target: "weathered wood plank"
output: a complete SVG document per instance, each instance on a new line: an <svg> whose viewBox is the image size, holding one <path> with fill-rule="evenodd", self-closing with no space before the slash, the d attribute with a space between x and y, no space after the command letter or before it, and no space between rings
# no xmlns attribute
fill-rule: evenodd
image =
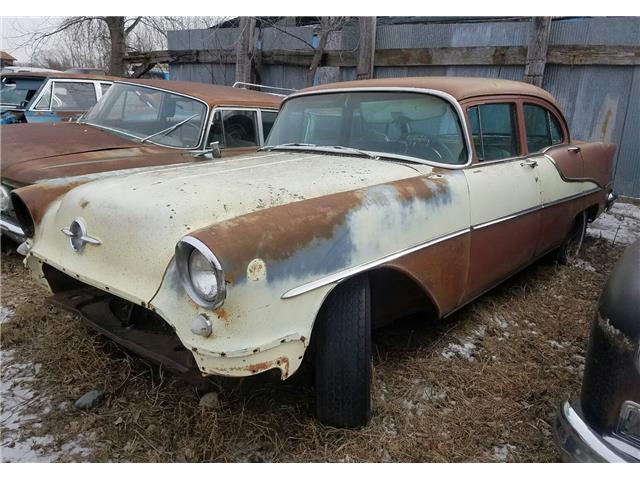
<svg viewBox="0 0 640 480"><path fill-rule="evenodd" d="M548 46L551 24L551 17L533 17L531 22L524 76L523 80L528 83L541 87L543 82L544 74L547 58Z"/></svg>
<svg viewBox="0 0 640 480"><path fill-rule="evenodd" d="M356 70L356 78L359 80L373 78L373 73L375 61L375 57L376 27L377 21L376 17L358 17L359 32L358 51Z"/></svg>
<svg viewBox="0 0 640 480"><path fill-rule="evenodd" d="M525 65L527 57L527 47L452 47L417 49L392 49L376 50L374 56L374 66L444 66L467 65ZM640 65L640 46L600 46L567 45L548 47L546 64L577 65ZM128 54L125 60L129 63L220 63L234 64L236 59L235 50L176 50ZM262 64L272 64L296 65L310 67L315 52L308 50L278 50L262 52ZM342 67L357 67L357 53L350 51L325 51L319 66Z"/></svg>

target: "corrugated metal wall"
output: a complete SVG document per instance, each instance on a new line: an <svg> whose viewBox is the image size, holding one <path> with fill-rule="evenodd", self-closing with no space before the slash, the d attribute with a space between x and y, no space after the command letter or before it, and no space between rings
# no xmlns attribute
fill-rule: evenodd
<svg viewBox="0 0 640 480"><path fill-rule="evenodd" d="M640 198L640 66L579 66L547 65L543 86L557 98L566 115L574 138L585 140L606 140L618 145L615 168L615 188L622 195ZM378 24L375 48L422 48L488 46L527 46L529 23L525 21L514 21L408 24ZM558 19L552 22L550 45L640 45L640 17L598 17ZM430 76L435 75L471 76L521 80L524 73L524 66L438 66L434 67L375 67L374 77ZM238 35L238 28L168 32L168 49L207 49L234 48ZM227 64L170 64L170 78L175 79L232 85L235 79L235 66ZM312 44L314 30L312 26L270 28L262 29L257 41L264 51L276 49L309 49L301 39ZM306 67L268 65L264 67L263 83L288 88L303 88L306 81ZM330 40L331 48L353 50L357 49L357 27L348 26ZM350 80L355 79L355 68L332 69L328 66L326 76L320 67L317 79Z"/></svg>

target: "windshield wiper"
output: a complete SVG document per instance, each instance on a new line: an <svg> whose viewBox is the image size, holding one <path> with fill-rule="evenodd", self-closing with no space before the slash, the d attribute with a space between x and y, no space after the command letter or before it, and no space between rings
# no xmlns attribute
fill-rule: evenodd
<svg viewBox="0 0 640 480"><path fill-rule="evenodd" d="M339 145L334 146L327 146L326 148L330 149L334 149L343 151L359 155L362 155L372 159L379 159L380 157L379 155L366 151L351 147L347 147Z"/></svg>
<svg viewBox="0 0 640 480"><path fill-rule="evenodd" d="M195 114L191 116L178 123L167 128L152 134L145 137L140 140L140 143L143 143L148 140L158 135L170 133L182 125L199 115L200 114Z"/></svg>
<svg viewBox="0 0 640 480"><path fill-rule="evenodd" d="M316 147L318 146L314 144L302 143L298 143L294 142L292 143L286 143L277 145L269 146L265 146L258 150L263 151L269 151L280 148L293 147Z"/></svg>

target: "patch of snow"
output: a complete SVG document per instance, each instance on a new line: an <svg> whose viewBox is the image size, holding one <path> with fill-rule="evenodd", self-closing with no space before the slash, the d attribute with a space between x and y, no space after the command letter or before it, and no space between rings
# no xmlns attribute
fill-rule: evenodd
<svg viewBox="0 0 640 480"><path fill-rule="evenodd" d="M0 325L5 323L9 321L12 317L14 313L14 310L10 308L6 307L0 307Z"/></svg>
<svg viewBox="0 0 640 480"><path fill-rule="evenodd" d="M640 238L640 207L632 204L624 203L616 203L608 212L602 213L598 219L588 226L586 234L598 238L603 238L615 244L625 245L629 245Z"/></svg>
<svg viewBox="0 0 640 480"><path fill-rule="evenodd" d="M571 342L558 342L554 340L550 340L546 342L555 348L562 349L564 349L570 346L571 346Z"/></svg>
<svg viewBox="0 0 640 480"><path fill-rule="evenodd" d="M494 315L491 319L493 323L495 323L499 328L503 329L503 330L508 328L508 324L506 320L500 315Z"/></svg>
<svg viewBox="0 0 640 480"><path fill-rule="evenodd" d="M494 446L493 451L494 451L493 456L494 459L499 462L505 462L511 452L517 448L509 444L499 446Z"/></svg>
<svg viewBox="0 0 640 480"><path fill-rule="evenodd" d="M51 446L54 440L52 436L34 436L23 438L28 427L37 428L40 420L36 415L27 413L28 407L35 402L43 405L43 413L50 409L51 401L40 397L32 390L31 385L41 366L37 364L26 364L15 362L13 352L9 350L0 350L0 399L0 461L4 463L9 462L52 462L60 460L63 454L86 456L91 451L74 442L63 445L55 452L50 452L46 447ZM2 308L2 321L5 321L5 312Z"/></svg>
<svg viewBox="0 0 640 480"><path fill-rule="evenodd" d="M571 263L571 265L586 271L592 272L596 272L596 269L588 262L584 260L577 258L579 259L574 259Z"/></svg>
<svg viewBox="0 0 640 480"><path fill-rule="evenodd" d="M475 361L474 354L477 347L477 343L486 335L486 326L483 325L474 330L467 338L461 341L461 343L450 343L440 355L445 359L450 360L457 356L472 362Z"/></svg>

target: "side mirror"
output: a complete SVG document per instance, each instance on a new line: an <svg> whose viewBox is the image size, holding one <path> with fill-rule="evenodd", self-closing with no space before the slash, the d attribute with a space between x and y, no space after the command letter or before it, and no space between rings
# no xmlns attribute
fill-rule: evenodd
<svg viewBox="0 0 640 480"><path fill-rule="evenodd" d="M211 151L213 158L220 158L222 157L222 153L220 148L220 144L219 140L214 142L210 143L209 147Z"/></svg>

